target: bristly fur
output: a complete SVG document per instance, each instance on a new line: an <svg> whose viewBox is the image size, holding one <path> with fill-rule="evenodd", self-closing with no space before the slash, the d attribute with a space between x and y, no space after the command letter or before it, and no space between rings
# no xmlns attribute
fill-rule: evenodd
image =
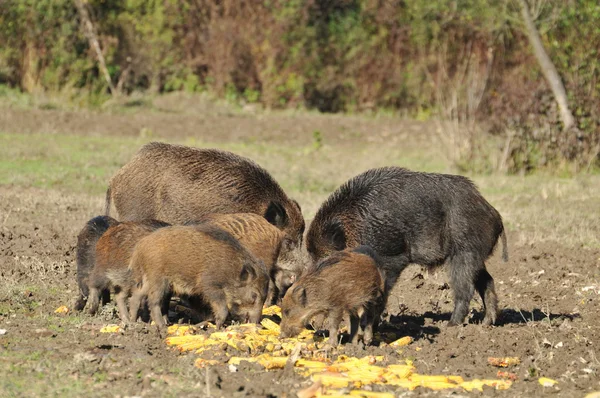
<svg viewBox="0 0 600 398"><path fill-rule="evenodd" d="M181 224L198 219L207 214L214 213L235 213L250 212L264 217L271 223L287 233L300 245L304 228L304 220L297 202L289 198L272 176L255 162L232 153L215 149L202 149L156 142L152 142L143 146L129 163L125 164L110 180L106 198L106 211L109 211L112 200L122 221L155 218L174 224Z"/></svg>
<svg viewBox="0 0 600 398"><path fill-rule="evenodd" d="M135 282L134 278L128 268L129 262L135 246L141 239L158 229L171 225L158 220L144 220L139 222L123 222L108 228L104 234L98 239L96 246L96 263L90 275L88 283L90 294L89 312L94 315L98 309L99 303L98 298L101 291L111 289L115 294L120 316L123 321L127 322L129 318L126 303Z"/></svg>
<svg viewBox="0 0 600 398"><path fill-rule="evenodd" d="M397 167L385 167L366 171L342 184L321 206L311 224L307 234L307 249L315 262L336 251L361 245L369 245L378 255L386 276L386 285L388 290L392 288L402 270L410 263L428 266L437 266L448 262L455 299L455 308L450 324L460 324L465 318L469 303L475 290L482 296L486 310L485 324L495 323L497 314L497 301L492 278L486 270L484 262L493 252L500 237L503 244L503 259L508 260L508 250L501 216L481 195L472 181L464 176L416 172Z"/></svg>
<svg viewBox="0 0 600 398"><path fill-rule="evenodd" d="M259 322L262 307L267 293L268 277L264 263L249 252L229 233L213 225L200 224L191 226L174 226L161 229L140 240L135 249L130 262L129 267L135 275L142 275L142 287L135 289L130 302L132 319L136 319L142 297L147 297L153 321L160 326L164 326L160 307L165 297L171 293L201 298L212 307L216 323L220 327L229 313L242 316L246 314L254 322Z"/></svg>
<svg viewBox="0 0 600 398"><path fill-rule="evenodd" d="M119 224L117 220L108 216L98 216L89 220L79 233L77 239L76 257L77 271L77 280L79 288L78 295L74 304L74 308L77 312L83 310L86 305L89 294L89 290L88 283L90 274L95 266L96 260L96 243L100 238L110 227ZM106 289L100 292L105 303L110 299L110 292Z"/></svg>

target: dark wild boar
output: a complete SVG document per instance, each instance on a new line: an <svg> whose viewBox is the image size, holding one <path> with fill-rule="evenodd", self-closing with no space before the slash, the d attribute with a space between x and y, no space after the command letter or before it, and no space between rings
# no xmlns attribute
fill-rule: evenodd
<svg viewBox="0 0 600 398"><path fill-rule="evenodd" d="M108 216L98 216L89 220L78 235L77 240L76 256L77 272L77 280L79 288L79 293L73 308L77 311L83 310L86 305L89 294L89 289L88 284L89 276L95 265L96 259L96 244L99 238L111 227L120 223L115 219ZM109 290L105 289L100 292L103 302L108 302L110 298Z"/></svg>
<svg viewBox="0 0 600 398"><path fill-rule="evenodd" d="M212 213L237 213L248 212L261 215L272 224L284 231L293 239L294 244L300 246L305 225L300 207L296 201L289 198L269 173L251 160L229 152L213 149L204 149L154 142L143 146L129 163L125 164L110 180L106 196L105 214L109 214L112 199L121 221L152 219L158 219L174 224L181 224L198 219L204 215Z"/></svg>
<svg viewBox="0 0 600 398"><path fill-rule="evenodd" d="M135 245L143 238L156 230L171 225L157 220L145 220L138 222L123 222L110 228L101 236L96 245L96 262L88 280L90 303L89 313L93 315L98 311L100 292L110 288L114 291L120 317L126 323L129 319L126 300L130 295L135 282L128 267Z"/></svg>
<svg viewBox="0 0 600 398"><path fill-rule="evenodd" d="M374 324L378 321L386 302L384 277L378 267L376 255L372 249L366 246L360 246L356 248L333 253L305 273L288 291L284 297L282 307L281 337L291 337L300 333L306 323L313 317L319 315L325 316L329 326L330 344L337 345L338 341L337 335L340 323L346 314L350 316L350 336L352 343L357 343L359 324L364 327L364 342L367 346L372 341Z"/></svg>
<svg viewBox="0 0 600 398"><path fill-rule="evenodd" d="M146 297L152 319L160 329L166 325L161 313L161 305L166 295L171 294L199 297L211 307L218 329L222 326L229 314L242 320L259 323L262 313L262 307L266 297L269 280L265 265L248 251L229 233L212 225L196 225L194 226L175 226L163 228L140 240L133 253L130 266L137 281L141 275L142 284L140 289L134 289L130 302L131 319L136 320L142 298Z"/></svg>
<svg viewBox="0 0 600 398"><path fill-rule="evenodd" d="M396 167L387 167L367 171L351 179L338 188L321 206L311 224L307 236L307 248L314 261L322 258L335 251L367 244L378 253L386 274L386 291L392 288L402 270L410 263L433 267L447 263L455 304L449 325L457 325L464 321L475 289L481 295L485 309L484 325L496 323L498 305L493 279L486 269L485 260L492 254L498 240L502 236L504 262L508 259L506 240L501 216L481 195L470 180L462 176L416 172Z"/></svg>
<svg viewBox="0 0 600 398"><path fill-rule="evenodd" d="M250 251L254 256L263 261L271 278L267 303L273 304L301 274L307 264L302 259L301 248L293 243L293 239L285 232L278 229L267 221L263 217L253 213L244 213L222 214L213 213L204 217L198 221L199 224L208 223L223 229L228 232Z"/></svg>

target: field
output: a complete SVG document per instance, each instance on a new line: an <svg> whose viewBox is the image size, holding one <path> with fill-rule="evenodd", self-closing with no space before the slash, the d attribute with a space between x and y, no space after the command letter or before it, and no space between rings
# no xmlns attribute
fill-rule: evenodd
<svg viewBox="0 0 600 398"><path fill-rule="evenodd" d="M181 354L167 346L154 330L141 323L118 334L99 333L102 326L118 322L114 305L108 304L96 318L84 313L55 314L54 310L63 305L71 307L77 292L75 262L76 235L88 219L102 213L107 179L145 143L155 140L230 150L251 158L270 171L288 193L300 202L305 217L309 222L322 202L340 183L368 168L393 164L423 171L454 172L435 133L436 123L405 120L389 116L335 116L303 112L272 113L258 110L233 108L199 98L172 96L112 106L100 112L7 101L0 103L0 330L0 396L226 396L290 396L312 384L311 379L279 370L267 371L256 365L242 365L233 373L226 364L197 369L194 354ZM488 357L520 357L521 364L506 369L518 378L508 390L498 391L486 387L482 393L421 388L412 391L380 385L374 390L394 392L396 396L550 396L581 397L600 388L600 222L600 175L584 175L567 178L544 175L522 176L470 175L490 202L502 213L508 232L510 260L503 264L498 253L488 261L488 269L495 279L502 313L498 326L486 328L477 323L481 318L479 298L473 301L468 326L447 328L453 300L443 272L430 273L414 265L403 273L390 298L386 328L399 336L412 336L415 340L398 354L374 346L363 350L343 346L340 351L360 356L386 354L389 364L411 359L420 374L460 375L466 379L497 377L498 368L488 365ZM553 387L542 387L537 378L546 376L559 382Z"/></svg>

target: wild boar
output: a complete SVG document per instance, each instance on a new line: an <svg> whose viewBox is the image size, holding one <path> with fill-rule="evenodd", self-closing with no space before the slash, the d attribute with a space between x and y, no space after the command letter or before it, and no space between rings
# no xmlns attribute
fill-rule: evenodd
<svg viewBox="0 0 600 398"><path fill-rule="evenodd" d="M329 343L337 346L339 325L345 315L350 315L350 338L353 343L357 343L359 322L364 328L364 343L368 345L372 341L374 324L378 321L386 302L384 277L379 269L375 252L367 246L360 246L353 249L335 252L307 271L288 291L284 297L282 307L281 337L291 337L297 335L311 318L318 315L326 316L329 326Z"/></svg>
<svg viewBox="0 0 600 398"><path fill-rule="evenodd" d="M402 270L410 263L433 267L447 263L455 303L449 324L456 325L464 321L475 289L482 297L485 309L484 325L496 323L498 304L493 278L486 269L485 260L492 254L498 240L502 237L504 262L508 259L507 245L501 215L481 195L473 183L464 176L416 172L396 167L385 167L367 171L351 179L338 188L322 205L311 223L307 236L307 250L315 261L335 251L367 244L374 249L380 257L386 274L386 291L392 288Z"/></svg>
<svg viewBox="0 0 600 398"><path fill-rule="evenodd" d="M292 238L285 232L278 229L267 221L263 217L253 213L244 213L222 214L213 213L198 220L198 224L209 223L227 231L259 259L263 261L271 278L267 302L272 305L301 274L307 264L303 262L299 246L295 245Z"/></svg>
<svg viewBox="0 0 600 398"><path fill-rule="evenodd" d="M181 224L198 219L204 215L212 213L235 213L248 212L258 214L290 236L295 245L301 246L305 225L299 204L287 196L280 186L269 173L251 160L229 152L213 149L202 149L156 142L152 142L143 146L129 163L125 164L110 180L106 196L105 214L109 215L112 200L122 221L150 219L158 219L174 224Z"/></svg>
<svg viewBox="0 0 600 398"><path fill-rule="evenodd" d="M221 327L230 313L241 319L259 323L268 288L269 278L264 263L249 252L230 233L209 224L189 226L174 226L162 228L140 240L135 249L129 265L136 280L142 280L141 288L135 288L130 301L131 319L136 320L142 298L146 297L152 320L160 329L166 325L161 313L161 304L167 294L174 294L200 298L211 306L217 328Z"/></svg>
<svg viewBox="0 0 600 398"><path fill-rule="evenodd" d="M130 295L135 282L128 268L133 250L138 241L156 230L171 225L157 220L145 220L138 222L123 222L111 227L101 236L96 245L96 263L88 280L90 303L89 313L93 315L98 311L100 292L107 289L113 290L119 311L120 318L127 323L129 319L126 300Z"/></svg>
<svg viewBox="0 0 600 398"><path fill-rule="evenodd" d="M79 290L74 306L75 311L82 311L86 305L89 294L89 289L88 284L89 276L95 265L96 259L96 252L95 248L98 240L110 227L120 223L115 219L108 216L98 216L89 220L77 236L76 258L77 270L77 279ZM110 301L110 293L106 288L100 292L104 303Z"/></svg>

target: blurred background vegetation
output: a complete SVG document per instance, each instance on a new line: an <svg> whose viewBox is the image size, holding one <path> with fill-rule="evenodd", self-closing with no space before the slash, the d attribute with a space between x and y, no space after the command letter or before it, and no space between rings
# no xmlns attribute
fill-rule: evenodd
<svg viewBox="0 0 600 398"><path fill-rule="evenodd" d="M97 108L112 97L141 92L154 95L173 91L206 92L242 105L253 103L269 108L303 108L327 112L394 113L413 118L439 121L438 135L449 147L449 156L460 169L482 171L481 155L486 151L487 138L494 134L501 144L496 150L502 153L498 168L511 173L560 168L566 164L578 171L590 171L600 166L600 3L596 0L529 0L531 11L545 48L563 80L579 134L564 133L555 100L531 50L516 0L446 0L433 2L413 0L2 0L0 10L0 91L17 89L29 93L59 92L84 105ZM111 81L104 76L77 7L78 1L87 11Z"/></svg>

